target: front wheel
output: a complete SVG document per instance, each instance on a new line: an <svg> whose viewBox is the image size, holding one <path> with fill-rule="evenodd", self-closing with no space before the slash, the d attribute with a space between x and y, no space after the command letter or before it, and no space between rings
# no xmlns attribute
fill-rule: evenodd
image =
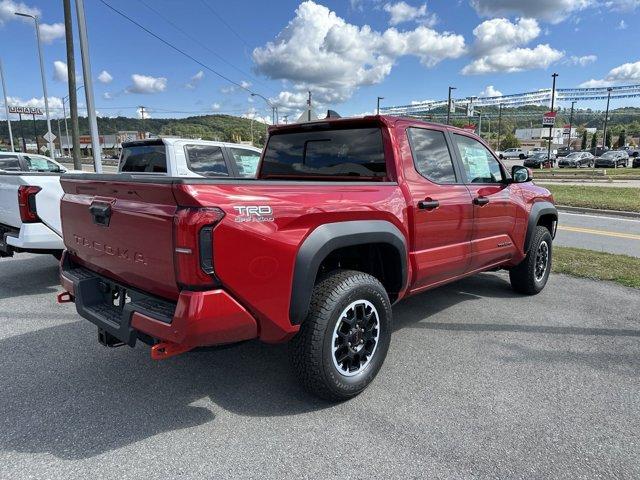
<svg viewBox="0 0 640 480"><path fill-rule="evenodd" d="M361 272L344 270L333 273L318 282L314 288L308 315L290 346L290 359L295 372L305 389L322 398L333 401L346 400L359 394L372 382L385 360L391 339L391 308L388 296L383 286L375 277Z"/></svg>
<svg viewBox="0 0 640 480"><path fill-rule="evenodd" d="M516 291L528 295L534 295L539 293L545 286L549 277L552 265L552 238L548 229L543 226L536 226L530 247L526 257L521 263L514 267L509 271L512 288Z"/></svg>

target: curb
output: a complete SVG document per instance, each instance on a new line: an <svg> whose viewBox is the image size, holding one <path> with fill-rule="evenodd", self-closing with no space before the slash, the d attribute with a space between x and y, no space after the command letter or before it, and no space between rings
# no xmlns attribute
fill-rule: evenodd
<svg viewBox="0 0 640 480"><path fill-rule="evenodd" d="M628 218L640 219L640 212L634 212L600 209L589 208L583 207L577 207L561 205L557 205L558 210L573 213L591 214L605 216L615 216L619 217Z"/></svg>

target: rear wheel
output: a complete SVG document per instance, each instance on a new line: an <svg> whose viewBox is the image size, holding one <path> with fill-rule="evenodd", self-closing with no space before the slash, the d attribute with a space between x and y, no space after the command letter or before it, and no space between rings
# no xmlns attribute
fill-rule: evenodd
<svg viewBox="0 0 640 480"><path fill-rule="evenodd" d="M545 286L549 277L552 265L552 238L548 229L543 226L536 226L530 247L526 257L520 264L510 270L510 280L513 289L518 292L529 295L534 295L540 292Z"/></svg>
<svg viewBox="0 0 640 480"><path fill-rule="evenodd" d="M383 363L389 347L391 335L391 306L385 289L375 277L361 272L344 270L333 273L318 282L314 289L307 318L290 344L290 359L299 380L308 391L327 400L336 401L352 398L364 390L375 377Z"/></svg>

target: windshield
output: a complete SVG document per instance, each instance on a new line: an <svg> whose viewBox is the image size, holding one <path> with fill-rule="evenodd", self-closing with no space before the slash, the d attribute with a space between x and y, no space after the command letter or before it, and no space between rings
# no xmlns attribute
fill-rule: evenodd
<svg viewBox="0 0 640 480"><path fill-rule="evenodd" d="M600 157L606 159L611 158L615 158L621 155L620 154L619 152L606 152Z"/></svg>
<svg viewBox="0 0 640 480"><path fill-rule="evenodd" d="M386 165L381 128L360 128L298 132L294 133L280 133L271 136L267 145L260 174L261 178L286 177L324 177L329 179L337 177L347 177L372 179L383 179L386 175Z"/></svg>
<svg viewBox="0 0 640 480"><path fill-rule="evenodd" d="M574 153L572 153L567 156L568 159L579 158L582 154L578 152Z"/></svg>
<svg viewBox="0 0 640 480"><path fill-rule="evenodd" d="M541 158L546 158L547 154L545 153L534 153L536 154L532 155L532 158L538 159Z"/></svg>

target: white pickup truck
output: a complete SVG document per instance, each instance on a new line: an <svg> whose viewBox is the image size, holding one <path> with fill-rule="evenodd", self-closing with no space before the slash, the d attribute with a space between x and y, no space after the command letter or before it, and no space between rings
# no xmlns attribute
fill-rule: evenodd
<svg viewBox="0 0 640 480"><path fill-rule="evenodd" d="M163 138L159 139L148 139L123 143L118 170L119 173L142 174L162 174L175 177L209 177L250 178L255 177L261 153L260 149L247 145L212 141L177 138Z"/></svg>
<svg viewBox="0 0 640 480"><path fill-rule="evenodd" d="M16 252L49 253L58 257L64 248L61 231L60 208L60 200L63 194L59 179L66 169L55 161L41 155L0 152L0 257L12 256Z"/></svg>

